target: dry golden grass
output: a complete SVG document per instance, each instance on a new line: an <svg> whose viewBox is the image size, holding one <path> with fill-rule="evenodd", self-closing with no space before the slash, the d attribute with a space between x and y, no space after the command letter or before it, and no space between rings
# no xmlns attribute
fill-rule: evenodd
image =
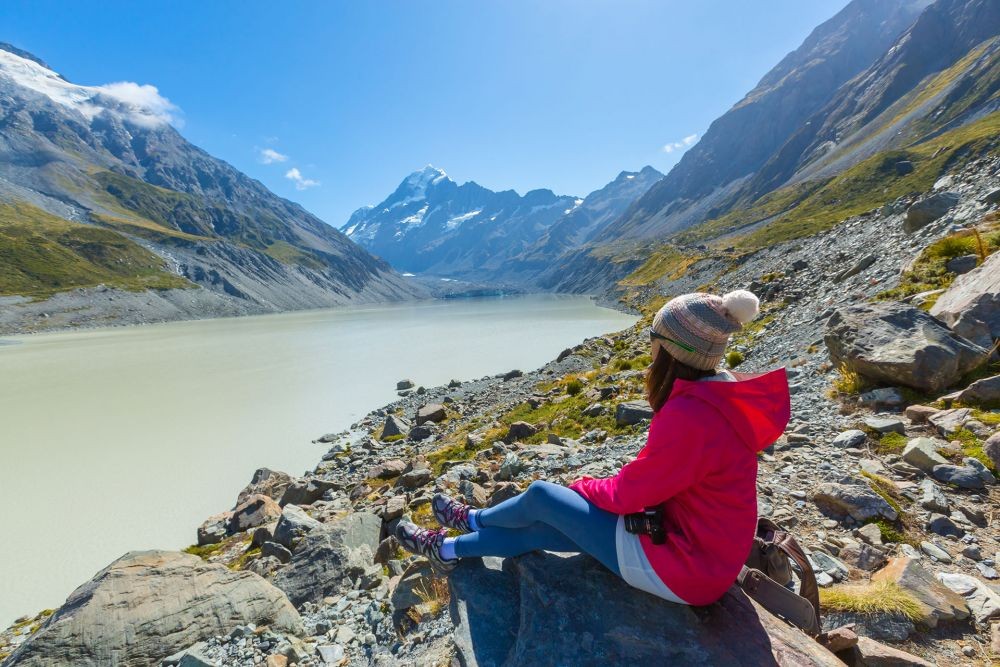
<svg viewBox="0 0 1000 667"><path fill-rule="evenodd" d="M831 382L831 398L840 397L856 396L867 388L865 380L853 369L846 363L842 363L837 370L837 377Z"/></svg>
<svg viewBox="0 0 1000 667"><path fill-rule="evenodd" d="M893 581L880 581L865 585L852 584L819 590L821 607L826 611L851 612L870 616L884 613L904 615L914 621L921 617L921 606L915 598Z"/></svg>

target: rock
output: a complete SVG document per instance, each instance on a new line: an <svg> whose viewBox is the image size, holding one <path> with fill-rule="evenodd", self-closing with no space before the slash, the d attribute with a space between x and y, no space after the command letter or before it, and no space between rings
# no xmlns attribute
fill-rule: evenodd
<svg viewBox="0 0 1000 667"><path fill-rule="evenodd" d="M284 507L290 504L299 505L310 505L321 499L327 491L339 489L338 483L316 477L302 479L296 480L289 485L283 494L279 504Z"/></svg>
<svg viewBox="0 0 1000 667"><path fill-rule="evenodd" d="M556 363L561 362L574 353L573 352L572 348L567 348L560 352L556 359Z"/></svg>
<svg viewBox="0 0 1000 667"><path fill-rule="evenodd" d="M877 382L906 386L927 392L937 392L953 384L961 377L984 362L986 350L954 334L940 322L918 308L896 303L882 302L850 306L836 310L829 320L824 338L834 365L846 364L864 377Z"/></svg>
<svg viewBox="0 0 1000 667"><path fill-rule="evenodd" d="M903 227L905 232L912 233L942 217L959 203L960 197L956 192L940 192L925 196L915 202L907 209Z"/></svg>
<svg viewBox="0 0 1000 667"><path fill-rule="evenodd" d="M399 416L390 414L386 417L380 437L381 439L404 436L409 432L410 425L406 420Z"/></svg>
<svg viewBox="0 0 1000 667"><path fill-rule="evenodd" d="M615 417L617 425L630 425L637 424L653 417L653 411L647 402L642 400L636 400L618 404L616 408Z"/></svg>
<svg viewBox="0 0 1000 667"><path fill-rule="evenodd" d="M952 561L951 556L944 550L930 542L922 541L919 548L928 556L935 560L949 565Z"/></svg>
<svg viewBox="0 0 1000 667"><path fill-rule="evenodd" d="M902 160L895 163L895 168L897 175L905 175L914 172L914 167L912 162L908 160Z"/></svg>
<svg viewBox="0 0 1000 667"><path fill-rule="evenodd" d="M849 575L849 569L846 564L834 557L820 550L816 550L806 554L817 572L825 572L837 580L845 580Z"/></svg>
<svg viewBox="0 0 1000 667"><path fill-rule="evenodd" d="M949 464L936 465L932 470L932 476L940 481L955 485L961 488L974 489L984 489L985 483L976 468L969 466L957 466Z"/></svg>
<svg viewBox="0 0 1000 667"><path fill-rule="evenodd" d="M858 536L867 543L873 545L878 546L882 546L881 530L877 524L866 524L857 530Z"/></svg>
<svg viewBox="0 0 1000 667"><path fill-rule="evenodd" d="M288 658L283 655L276 654L272 654L266 657L265 663L265 667L287 667L288 663Z"/></svg>
<svg viewBox="0 0 1000 667"><path fill-rule="evenodd" d="M403 488L410 490L414 490L428 483L431 479L433 475L432 471L428 467L421 466L403 474L399 478L397 484Z"/></svg>
<svg viewBox="0 0 1000 667"><path fill-rule="evenodd" d="M382 520L387 523L402 516L406 510L407 504L406 497L402 495L397 495L389 498L386 503L382 516Z"/></svg>
<svg viewBox="0 0 1000 667"><path fill-rule="evenodd" d="M874 264L879 257L875 254L870 254L863 257L850 267L840 272L833 277L833 282L838 283L860 273Z"/></svg>
<svg viewBox="0 0 1000 667"><path fill-rule="evenodd" d="M864 420L865 425L879 434L894 433L905 435L905 426L902 421L896 418L866 417Z"/></svg>
<svg viewBox="0 0 1000 667"><path fill-rule="evenodd" d="M967 467L973 468L978 474L985 485L991 485L996 483L996 479L992 472L982 462L975 458L969 457L963 458L963 464Z"/></svg>
<svg viewBox="0 0 1000 667"><path fill-rule="evenodd" d="M450 380L447 386L450 388L457 388L461 386L462 386L462 382L460 380L456 379L451 379L453 380Z"/></svg>
<svg viewBox="0 0 1000 667"><path fill-rule="evenodd" d="M586 555L565 556L539 552L504 561L494 558L464 560L449 578L451 593L450 613L455 626L454 639L459 664L466 666L672 664L697 665L842 665L834 656L809 637L765 612L735 587L718 602L703 609L674 604L637 592Z"/></svg>
<svg viewBox="0 0 1000 667"><path fill-rule="evenodd" d="M927 422L930 416L937 413L939 410L933 407L921 405L911 405L906 408L904 412L905 416L914 424L918 424Z"/></svg>
<svg viewBox="0 0 1000 667"><path fill-rule="evenodd" d="M998 432L987 438L982 447L983 451L993 464L993 465L996 470L1000 470L1000 432Z"/></svg>
<svg viewBox="0 0 1000 667"><path fill-rule="evenodd" d="M402 612L420 604L424 601L420 594L426 595L431 589L434 574L429 563L424 558L413 563L406 569L392 593L391 598L391 603L395 612Z"/></svg>
<svg viewBox="0 0 1000 667"><path fill-rule="evenodd" d="M853 542L842 547L838 555L840 560L853 567L866 571L872 571L876 570L886 563L886 556L881 550L868 544Z"/></svg>
<svg viewBox="0 0 1000 667"><path fill-rule="evenodd" d="M916 629L914 624L903 612L876 612L869 614L856 612L836 611L829 611L824 615L822 620L824 628L832 628L848 624L854 625L859 636L891 641L905 641Z"/></svg>
<svg viewBox="0 0 1000 667"><path fill-rule="evenodd" d="M240 493L236 503L237 506L246 501L250 496L258 494L265 495L274 500L279 500L287 487L292 481L292 477L286 473L265 468L259 468L254 472L250 484Z"/></svg>
<svg viewBox="0 0 1000 667"><path fill-rule="evenodd" d="M872 491L865 485L852 485L833 483L821 483L813 496L813 502L826 514L834 518L842 519L848 516L860 523L882 516L892 521L898 519L898 514L883 498Z"/></svg>
<svg viewBox="0 0 1000 667"><path fill-rule="evenodd" d="M468 479L460 481L458 488L460 493L466 502L474 507L485 507L489 499L489 495L483 487Z"/></svg>
<svg viewBox="0 0 1000 667"><path fill-rule="evenodd" d="M593 403L581 411L584 416L593 417L597 417L603 414L607 411L607 408L603 405L599 403Z"/></svg>
<svg viewBox="0 0 1000 667"><path fill-rule="evenodd" d="M520 471L524 467L521 461L515 452L508 452L505 456L497 473L496 478L503 481L508 481L514 478Z"/></svg>
<svg viewBox="0 0 1000 667"><path fill-rule="evenodd" d="M271 541L267 541L261 547L261 558L273 557L281 563L287 563L290 561L292 554L287 548L279 543Z"/></svg>
<svg viewBox="0 0 1000 667"><path fill-rule="evenodd" d="M521 493L519 486L515 483L511 482L503 482L496 485L493 491L490 495L488 503L488 507L492 507Z"/></svg>
<svg viewBox="0 0 1000 667"><path fill-rule="evenodd" d="M977 625L983 626L991 620L1000 618L1000 595L984 583L973 577L961 574L938 573L937 578L942 584L963 597Z"/></svg>
<svg viewBox="0 0 1000 667"><path fill-rule="evenodd" d="M150 665L211 636L228 633L236 624L268 624L273 630L294 633L303 632L300 616L281 592L255 574L244 571L232 571L222 565L209 563L189 554L165 551L129 552L97 573L93 579L76 589L58 610L4 662L5 667L55 665L115 665L126 667Z"/></svg>
<svg viewBox="0 0 1000 667"><path fill-rule="evenodd" d="M931 514L926 525L927 529L936 534L944 536L950 536L961 537L965 532L954 523L949 517L939 514Z"/></svg>
<svg viewBox="0 0 1000 667"><path fill-rule="evenodd" d="M379 464L370 469L368 476L369 478L388 479L399 476L405 471L407 466L405 462L399 459L390 459Z"/></svg>
<svg viewBox="0 0 1000 667"><path fill-rule="evenodd" d="M928 418L929 423L935 427L942 436L950 437L962 429L967 421L971 418L971 410L967 408L958 408L956 409L943 410Z"/></svg>
<svg viewBox="0 0 1000 667"><path fill-rule="evenodd" d="M833 440L832 445L839 448L860 448L867 440L867 433L858 429L851 429L841 433Z"/></svg>
<svg viewBox="0 0 1000 667"><path fill-rule="evenodd" d="M396 390L400 391L414 388L415 384L412 380L408 379L404 379L396 382Z"/></svg>
<svg viewBox="0 0 1000 667"><path fill-rule="evenodd" d="M921 496L919 502L922 508L929 511L945 514L949 513L950 509L950 503L947 497L937 484L929 479L923 479L919 485Z"/></svg>
<svg viewBox="0 0 1000 667"><path fill-rule="evenodd" d="M242 532L275 521L281 516L282 510L278 503L266 495L257 494L250 497L235 509L231 518L229 528L232 533Z"/></svg>
<svg viewBox="0 0 1000 667"><path fill-rule="evenodd" d="M222 541L229 533L229 529L232 512L227 511L210 517L204 521L197 531L197 544L201 546L218 543Z"/></svg>
<svg viewBox="0 0 1000 667"><path fill-rule="evenodd" d="M352 580L365 573L366 568L374 563L374 552L378 546L382 523L375 515L364 512L353 512L317 527L307 534L294 551L291 561L274 576L273 583L287 594L290 600L298 606L307 601L316 602L328 596L345 592L352 587Z"/></svg>
<svg viewBox="0 0 1000 667"><path fill-rule="evenodd" d="M929 313L944 322L958 335L966 338L981 346L989 348L995 339L1000 338L1000 252L994 252L980 266L965 274L957 277L950 287L940 295Z"/></svg>
<svg viewBox="0 0 1000 667"><path fill-rule="evenodd" d="M985 195L982 199L984 203L996 205L996 204L1000 204L1000 188L991 191Z"/></svg>
<svg viewBox="0 0 1000 667"><path fill-rule="evenodd" d="M857 656L858 664L868 667L934 667L934 664L906 652L887 646L867 637L861 636L854 650Z"/></svg>
<svg viewBox="0 0 1000 667"><path fill-rule="evenodd" d="M421 406L418 410L416 416L416 424L419 426L429 422L439 423L445 419L447 414L445 406L441 404L432 403Z"/></svg>
<svg viewBox="0 0 1000 667"><path fill-rule="evenodd" d="M979 256L974 255L965 255L953 258L947 261L945 267L947 271L960 275L967 273L975 269L979 261Z"/></svg>
<svg viewBox="0 0 1000 667"><path fill-rule="evenodd" d="M817 639L826 649L834 653L849 649L857 645L858 641L858 635L854 631L852 626L842 626L821 634Z"/></svg>
<svg viewBox="0 0 1000 667"><path fill-rule="evenodd" d="M266 579L270 578L273 574L281 568L282 563L275 556L263 556L249 560L244 569L254 573Z"/></svg>
<svg viewBox="0 0 1000 667"><path fill-rule="evenodd" d="M927 473L931 472L935 466L948 463L949 462L936 452L948 444L944 442L933 438L920 437L909 440L901 455L903 461Z"/></svg>
<svg viewBox="0 0 1000 667"><path fill-rule="evenodd" d="M206 642L199 642L179 654L179 659L176 663L177 667L217 667L217 663L209 656L206 650L208 646Z"/></svg>
<svg viewBox="0 0 1000 667"><path fill-rule="evenodd" d="M434 430L432 429L430 424L423 424L425 425L416 426L410 429L408 436L408 439L412 441L422 441L428 439L434 434Z"/></svg>
<svg viewBox="0 0 1000 667"><path fill-rule="evenodd" d="M502 380L506 381L517 378L523 376L523 371L515 369L507 372L501 375Z"/></svg>
<svg viewBox="0 0 1000 667"><path fill-rule="evenodd" d="M964 404L977 404L987 406L991 406L1000 404L1000 375L996 375L988 378L983 378L972 383L957 396L957 400Z"/></svg>
<svg viewBox="0 0 1000 667"><path fill-rule="evenodd" d="M337 665L341 664L345 657L345 651L343 646L339 644L318 645L317 652L325 665Z"/></svg>
<svg viewBox="0 0 1000 667"><path fill-rule="evenodd" d="M274 530L276 527L277 521L274 525L262 526L253 531L251 539L251 548L261 547L265 541L273 541Z"/></svg>
<svg viewBox="0 0 1000 667"><path fill-rule="evenodd" d="M916 559L907 557L892 558L887 566L872 576L873 581L892 581L908 592L917 600L921 607L920 618L915 621L920 625L933 628L939 623L968 618L969 612L963 598L943 585L926 569Z"/></svg>
<svg viewBox="0 0 1000 667"><path fill-rule="evenodd" d="M505 439L506 442L512 442L528 438L536 434L538 429L532 424L523 421L519 421L511 424Z"/></svg>
<svg viewBox="0 0 1000 667"><path fill-rule="evenodd" d="M297 542L308 533L322 524L308 515L303 509L296 505L287 505L283 509L274 531L274 541L290 549L294 549Z"/></svg>
<svg viewBox="0 0 1000 667"><path fill-rule="evenodd" d="M877 388L860 394L858 398L859 402L862 406L873 410L890 409L897 409L903 406L906 401L899 389L892 387L886 387L884 388Z"/></svg>

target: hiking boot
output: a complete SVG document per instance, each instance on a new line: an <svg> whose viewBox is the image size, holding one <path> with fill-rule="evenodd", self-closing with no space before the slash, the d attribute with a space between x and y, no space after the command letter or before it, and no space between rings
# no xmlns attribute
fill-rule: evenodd
<svg viewBox="0 0 1000 667"><path fill-rule="evenodd" d="M438 523L444 527L458 530L464 533L473 532L469 522L469 511L473 509L470 505L462 503L438 492L433 498L431 503L434 516Z"/></svg>
<svg viewBox="0 0 1000 667"><path fill-rule="evenodd" d="M396 528L395 535L401 546L406 550L414 554L426 557L435 571L442 574L446 574L455 568L458 563L458 559L443 559L440 552L442 544L446 536L446 529L434 531L422 528L414 524L404 521L400 521Z"/></svg>

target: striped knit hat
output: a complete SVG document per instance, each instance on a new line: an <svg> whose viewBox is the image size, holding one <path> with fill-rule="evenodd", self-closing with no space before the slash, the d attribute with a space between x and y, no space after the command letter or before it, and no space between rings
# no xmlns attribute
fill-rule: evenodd
<svg viewBox="0 0 1000 667"><path fill-rule="evenodd" d="M705 370L715 369L721 361L731 334L741 330L743 325L755 318L759 311L759 298L747 290L737 290L721 297L703 293L693 293L680 296L668 301L655 315L652 326L654 332L672 340L654 339L655 343L660 345L679 361L695 368Z"/></svg>

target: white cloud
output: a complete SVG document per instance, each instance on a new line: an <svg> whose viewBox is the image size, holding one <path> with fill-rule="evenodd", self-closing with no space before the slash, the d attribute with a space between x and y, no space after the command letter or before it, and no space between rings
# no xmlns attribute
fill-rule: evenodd
<svg viewBox="0 0 1000 667"><path fill-rule="evenodd" d="M95 87L98 92L95 98L104 102L104 106L111 107L127 116L137 124L149 127L169 123L180 127L181 121L178 116L179 108L168 99L160 94L156 86L148 84L142 85L127 81L122 81Z"/></svg>
<svg viewBox="0 0 1000 667"><path fill-rule="evenodd" d="M679 141L668 143L663 146L663 152L670 153L677 151L681 151L693 145L698 139L698 134L690 134Z"/></svg>
<svg viewBox="0 0 1000 667"><path fill-rule="evenodd" d="M258 159L261 164L270 164L278 162L284 162L288 160L288 156L280 153L270 148L258 149Z"/></svg>
<svg viewBox="0 0 1000 667"><path fill-rule="evenodd" d="M321 184L319 182L311 179L304 178L298 168L293 167L286 172L285 177L286 178L293 181L297 190L304 190Z"/></svg>

